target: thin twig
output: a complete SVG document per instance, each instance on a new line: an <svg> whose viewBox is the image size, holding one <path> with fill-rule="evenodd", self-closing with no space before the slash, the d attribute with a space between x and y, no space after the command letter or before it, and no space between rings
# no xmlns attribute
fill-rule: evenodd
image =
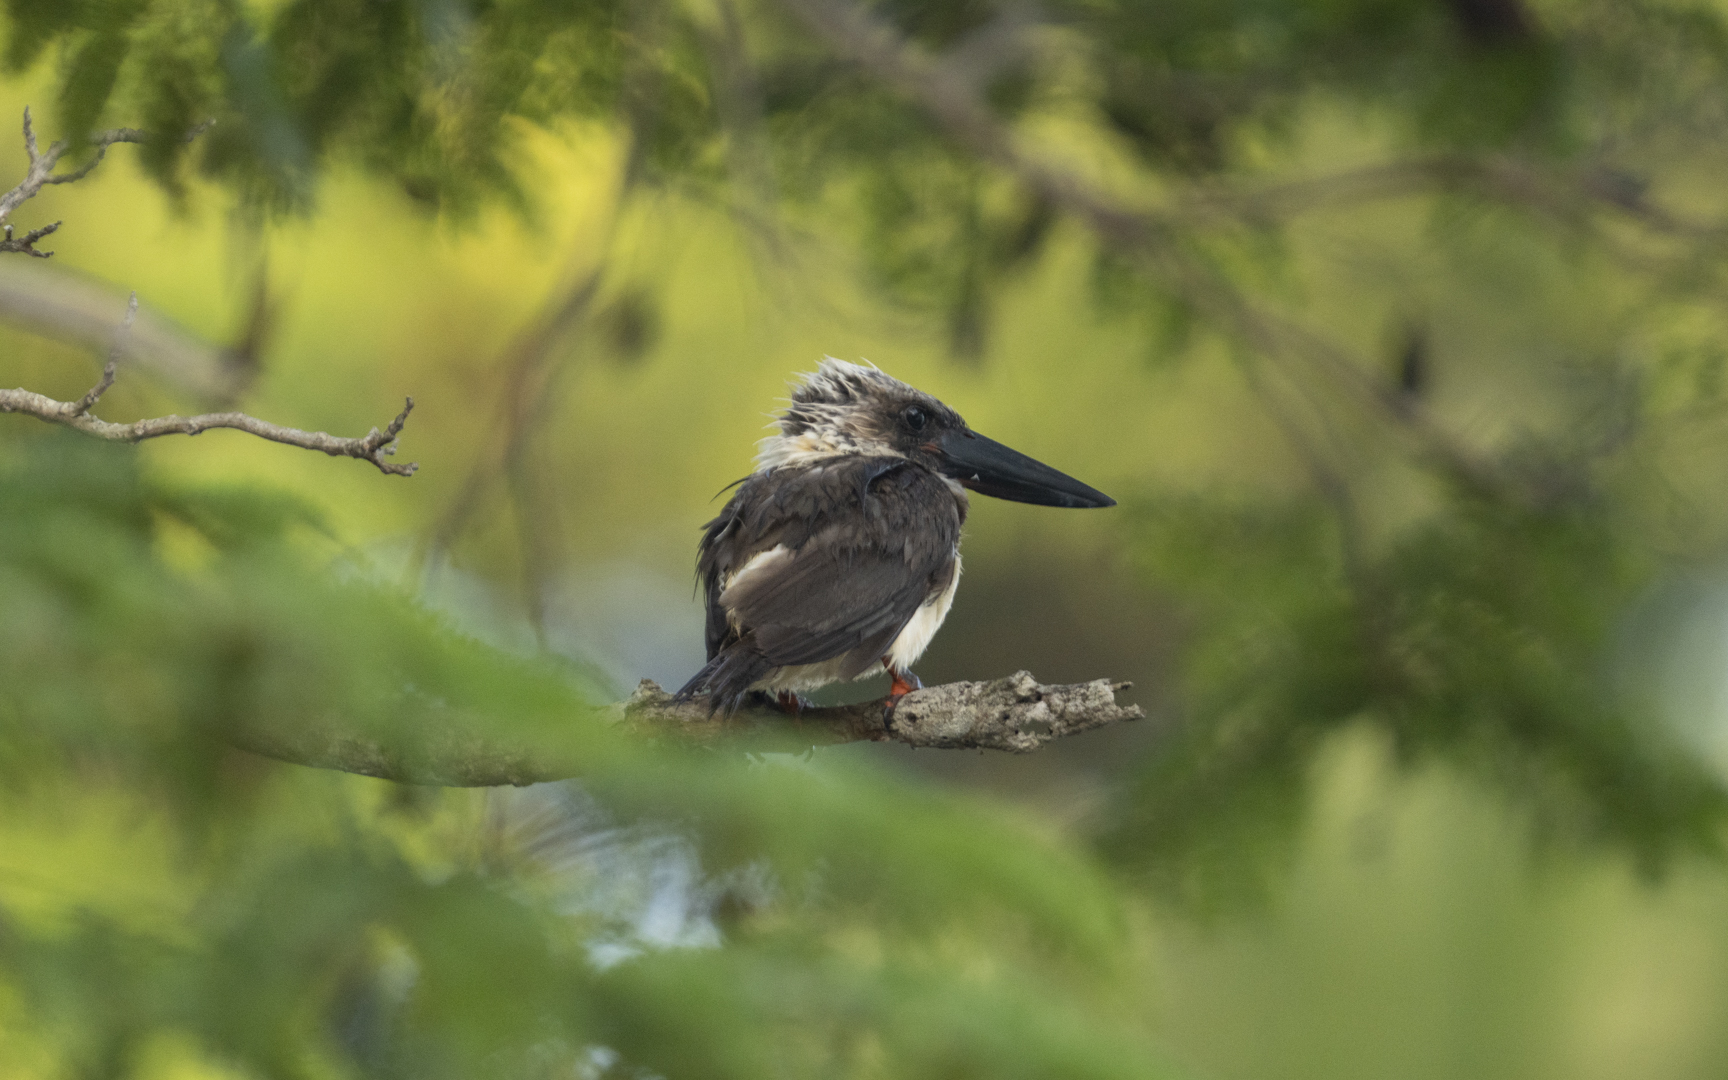
<svg viewBox="0 0 1728 1080"><path fill-rule="evenodd" d="M24 253L38 258L48 258L53 255L53 251L39 251L34 247L35 243L58 230L62 222L57 221L31 231L19 238L14 238L14 228L10 223L0 226L3 231L4 239L0 241L0 252Z"/></svg>
<svg viewBox="0 0 1728 1080"><path fill-rule="evenodd" d="M382 459L395 452L394 443L414 405L412 397L406 399L405 407L383 432L375 427L364 437L350 438L275 425L239 412L208 413L187 417L175 415L145 419L128 424L109 423L79 411L82 402L63 402L20 388L0 391L0 413L21 413L107 440L133 443L170 434L196 435L208 430L226 428L244 431L268 440L328 454L371 462L385 474L408 476L417 472L417 463L397 464Z"/></svg>
<svg viewBox="0 0 1728 1080"><path fill-rule="evenodd" d="M109 146L119 143L139 144L155 140L157 136L133 128L117 128L94 134L88 143L96 150L91 160L69 173L54 175L54 169L70 147L66 141L57 140L41 151L35 132L30 108L26 107L23 113L23 133L28 162L25 178L15 187L0 197L0 223L5 237L0 240L0 252L24 253L39 258L49 258L54 252L36 250L34 244L58 229L62 222L55 222L14 239L12 226L6 223L11 213L47 185L74 182L88 175L103 159ZM215 120L207 120L180 138L189 142L209 128Z"/></svg>
<svg viewBox="0 0 1728 1080"><path fill-rule="evenodd" d="M138 310L138 295L134 290L130 295L126 313L116 335L99 382L74 405L73 415L84 416L113 384L117 374L117 366Z"/></svg>
<svg viewBox="0 0 1728 1080"><path fill-rule="evenodd" d="M21 413L107 440L133 443L170 434L195 435L209 429L228 428L243 431L274 442L370 462L386 474L407 476L417 472L417 463L397 464L383 459L395 453L395 443L415 403L408 397L403 411L382 431L374 427L365 437L345 438L272 424L239 412L206 413L189 417L174 415L140 420L129 424L108 423L89 414L113 383L139 306L135 291L130 298L125 318L117 330L100 380L76 401L61 401L23 389L0 389L0 413Z"/></svg>

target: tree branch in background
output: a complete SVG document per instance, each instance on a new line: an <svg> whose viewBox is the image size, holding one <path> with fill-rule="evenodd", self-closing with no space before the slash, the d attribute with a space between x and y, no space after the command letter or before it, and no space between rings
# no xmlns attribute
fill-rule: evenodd
<svg viewBox="0 0 1728 1080"><path fill-rule="evenodd" d="M523 601L529 622L543 647L545 643L545 605L543 587L558 548L556 501L540 497L550 489L530 448L556 403L558 387L581 354L575 347L562 348L590 318L611 265L612 253L636 174L634 139L620 165L617 186L588 258L585 244L572 259L569 276L527 326L519 330L499 359L505 373L493 428L495 436L482 447L465 480L425 535L417 556L418 576L427 581L440 569L444 558L503 480L517 518L517 530L521 548Z"/></svg>
<svg viewBox="0 0 1728 1080"><path fill-rule="evenodd" d="M74 182L89 174L103 159L109 146L119 143L145 143L156 137L136 129L120 128L97 133L90 141L96 152L91 160L69 173L54 175L54 170L62 157L70 147L65 141L55 141L45 151L39 150L30 110L27 106L23 113L23 134L29 162L25 178L13 189L0 196L0 226L4 232L4 239L0 241L0 252L16 252L47 259L53 252L36 250L35 244L58 229L61 223L57 221L15 239L8 218L17 207L34 196L46 185ZM190 142L215 122L207 120L182 137Z"/></svg>
<svg viewBox="0 0 1728 1080"><path fill-rule="evenodd" d="M215 402L229 402L244 388L252 373L243 350L218 350L157 319L147 319L137 332L135 353L184 386ZM92 343L108 334L106 318L95 313L105 298L91 299L92 289L69 279L57 283L8 271L0 272L0 314L40 333ZM118 143L144 144L159 137L130 127L99 132L89 140L95 151L91 159L72 171L57 175L53 172L70 146L59 140L40 150L29 107L23 112L23 134L29 162L24 180L0 197L0 253L15 252L46 259L54 253L36 249L35 244L60 228L58 221L16 237L8 219L13 211L48 185L70 183L84 178L104 159L107 148ZM213 119L197 126L181 138L189 142L209 128Z"/></svg>
<svg viewBox="0 0 1728 1080"><path fill-rule="evenodd" d="M698 28L715 87L715 106L724 134L724 148L731 184L730 212L747 239L759 247L767 262L781 262L788 256L781 222L775 210L780 194L774 167L760 75L752 64L741 13L733 0L717 0L715 6L716 26Z"/></svg>
<svg viewBox="0 0 1728 1080"><path fill-rule="evenodd" d="M842 55L864 67L890 88L922 107L953 140L1018 178L1021 183L1091 226L1111 246L1142 246L1154 240L1171 225L1146 210L1124 207L1079 177L1026 152L985 101L974 78L981 68L977 56L963 56L964 66L950 64L902 38L896 30L850 0L785 0L789 7Z"/></svg>
<svg viewBox="0 0 1728 1080"><path fill-rule="evenodd" d="M125 301L111 286L57 264L0 259L0 319L30 333L95 350L106 348L113 335L112 311ZM231 350L203 339L150 307L142 307L128 335L125 359L128 368L142 368L207 406L228 404L244 389L247 371L233 360Z"/></svg>
<svg viewBox="0 0 1728 1080"><path fill-rule="evenodd" d="M136 442L169 434L195 435L209 429L226 428L241 430L275 442L371 462L385 474L409 476L417 470L417 463L397 464L383 460L395 452L394 444L414 404L409 397L403 410L384 431L374 428L364 437L346 438L274 425L239 412L210 413L187 417L174 415L140 420L126 425L107 422L90 415L90 411L114 382L127 335L139 306L134 292L99 382L76 402L59 401L21 388L0 391L0 413L22 413L110 441Z"/></svg>
<svg viewBox="0 0 1728 1080"><path fill-rule="evenodd" d="M883 701L808 710L793 718L773 707L747 708L729 716L709 715L706 700L682 702L646 679L628 701L611 707L614 722L636 736L698 746L755 751L801 752L814 746L863 741L897 741L913 747L1029 752L1057 738L1145 717L1141 707L1117 705L1114 693L1130 685L1103 679L1071 685L1043 685L1025 671L991 682L959 682L916 690L900 700L889 725L885 726ZM291 727L231 731L228 742L249 752L291 763L426 786L467 787L520 786L581 776L581 763L565 759L557 748L514 742L492 730L429 718L415 724L413 747L386 745L375 737L327 724L297 723Z"/></svg>
<svg viewBox="0 0 1728 1080"><path fill-rule="evenodd" d="M603 257L563 289L511 343L504 357L505 377L496 426L501 435L488 441L454 498L449 501L428 533L422 557L423 574L433 573L490 494L497 490L500 479L509 480L519 516L533 516L524 500L531 488L522 465L530 444L552 404L556 387L570 357L557 348L588 317L608 265ZM524 582L530 617L538 635L543 631L537 582ZM521 522L525 563L538 563L534 522ZM609 247L612 228L609 224L602 253ZM528 580L536 576L532 567L525 567Z"/></svg>
<svg viewBox="0 0 1728 1080"><path fill-rule="evenodd" d="M1495 467L1438 423L1422 404L1375 374L1375 367L1324 334L1256 303L1180 239L1195 229L1234 222L1252 226L1306 211L1436 191L1463 190L1547 216L1575 228L1588 228L1588 215L1599 208L1621 216L1655 235L1691 240L1707 248L1678 266L1689 273L1728 241L1728 226L1688 221L1649 200L1640 179L1608 167L1552 174L1508 157L1473 158L1457 154L1385 164L1249 191L1203 190L1166 207L1132 204L1062 162L1030 152L987 101L966 48L935 56L853 0L782 0L829 45L924 111L951 140L1008 173L1021 185L1085 225L1104 247L1137 264L1166 291L1205 315L1275 369L1280 378L1249 380L1270 411L1292 412L1269 397L1276 392L1314 399L1305 384L1318 380L1342 390L1411 446L1415 457L1477 492L1524 505L1543 505L1549 493ZM1468 33L1528 35L1534 26L1520 4L1496 0L1458 0L1451 4ZM1634 254L1610 244L1617 258L1634 262Z"/></svg>
<svg viewBox="0 0 1728 1080"><path fill-rule="evenodd" d="M1013 176L1021 185L1090 228L1102 246L1136 263L1173 295L1216 321L1222 330L1282 370L1286 381L1299 389L1316 376L1340 388L1416 446L1416 455L1470 487L1527 501L1527 493L1509 490L1510 483L1434 422L1427 411L1370 374L1370 367L1351 356L1347 349L1304 326L1254 304L1227 277L1179 243L1179 233L1195 224L1176 214L1126 203L1099 185L1052 160L1025 151L1012 128L997 115L965 68L933 55L851 0L782 0L831 46L925 111L952 140ZM1364 174L1365 188L1376 192L1384 182L1404 181L1396 167L1387 178ZM1264 395L1268 382L1259 379L1256 391Z"/></svg>

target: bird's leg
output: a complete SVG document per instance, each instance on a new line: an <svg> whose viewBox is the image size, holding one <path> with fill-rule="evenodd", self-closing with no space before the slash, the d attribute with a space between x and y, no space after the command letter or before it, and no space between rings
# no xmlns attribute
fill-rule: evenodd
<svg viewBox="0 0 1728 1080"><path fill-rule="evenodd" d="M885 727L892 728L894 711L902 698L907 694L915 690L922 689L923 685L915 673L909 670L901 671L892 666L887 657L882 660L883 667L889 672L891 679L890 691L887 697L884 718Z"/></svg>
<svg viewBox="0 0 1728 1080"><path fill-rule="evenodd" d="M782 711L792 716L796 725L801 726L801 714L804 709L810 707L810 703L800 695L793 691L787 690L778 692L775 698L776 703Z"/></svg>

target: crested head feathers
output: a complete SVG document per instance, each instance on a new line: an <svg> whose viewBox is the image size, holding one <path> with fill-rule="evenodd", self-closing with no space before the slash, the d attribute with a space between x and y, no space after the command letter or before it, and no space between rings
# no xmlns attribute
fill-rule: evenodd
<svg viewBox="0 0 1728 1080"><path fill-rule="evenodd" d="M778 433L761 439L756 460L758 472L845 454L870 453L891 456L902 456L881 436L882 421L907 403L918 402L936 410L948 411L936 399L868 364L859 364L825 356L814 372L806 373L793 389L788 408L777 417Z"/></svg>

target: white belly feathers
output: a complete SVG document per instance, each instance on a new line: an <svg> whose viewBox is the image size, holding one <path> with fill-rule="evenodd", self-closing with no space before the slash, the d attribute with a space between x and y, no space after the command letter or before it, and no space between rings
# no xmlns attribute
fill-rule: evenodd
<svg viewBox="0 0 1728 1080"><path fill-rule="evenodd" d="M926 649L948 614L958 587L961 571L961 561L957 549L954 556L953 574L946 588L919 608L891 645L886 657L893 667L904 673L916 662Z"/></svg>

